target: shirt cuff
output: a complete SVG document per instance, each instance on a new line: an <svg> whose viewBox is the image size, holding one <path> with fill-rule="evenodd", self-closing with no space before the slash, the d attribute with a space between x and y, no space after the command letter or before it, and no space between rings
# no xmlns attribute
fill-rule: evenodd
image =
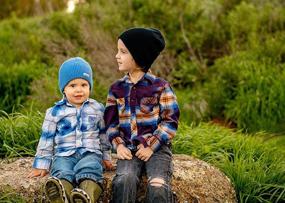
<svg viewBox="0 0 285 203"><path fill-rule="evenodd" d="M51 162L51 159L43 158L35 157L33 164L33 166L31 167L38 169L44 169L49 170Z"/></svg>
<svg viewBox="0 0 285 203"><path fill-rule="evenodd" d="M153 152L159 151L158 150L160 147L161 146L160 141L156 136L152 136L148 138L147 141L148 146L153 150Z"/></svg>
<svg viewBox="0 0 285 203"><path fill-rule="evenodd" d="M115 137L112 141L113 148L116 150L118 145L120 144L124 144L125 146L125 143L121 137Z"/></svg>

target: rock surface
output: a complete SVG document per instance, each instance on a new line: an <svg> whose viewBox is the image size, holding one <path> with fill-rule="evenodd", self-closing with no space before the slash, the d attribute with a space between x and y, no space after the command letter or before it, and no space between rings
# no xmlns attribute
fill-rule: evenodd
<svg viewBox="0 0 285 203"><path fill-rule="evenodd" d="M220 171L216 168L205 162L187 155L174 155L174 170L172 184L173 191L177 194L178 202L187 203L213 203L217 202L224 203L236 203L235 192L229 179ZM40 200L42 197L42 184L47 178L38 178L30 179L26 178L30 171L33 158L20 158L13 160L2 160L0 163L0 192L7 191L7 189L12 190L24 197L27 202L45 202ZM110 193L110 186L113 175L114 177L114 172L105 172L104 174L107 180L107 189L104 196L102 199L103 202L108 202L108 198ZM117 160L114 156L114 162Z"/></svg>

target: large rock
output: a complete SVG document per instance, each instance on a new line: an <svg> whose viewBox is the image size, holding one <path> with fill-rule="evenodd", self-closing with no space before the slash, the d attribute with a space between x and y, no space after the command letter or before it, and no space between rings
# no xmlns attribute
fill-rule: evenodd
<svg viewBox="0 0 285 203"><path fill-rule="evenodd" d="M214 202L227 203L232 203L236 202L235 192L229 179L220 171L216 168L205 162L187 155L174 155L174 171L172 185L173 190L177 194L178 202L199 203L210 203ZM32 158L22 158L10 161L5 160L0 163L0 191L12 190L21 195L29 202L39 202L42 197L42 184L47 178L40 178L28 179L27 176L31 170ZM114 172L105 172L105 176L107 180L107 189L105 194L105 198L101 199L105 202L108 202L108 198L110 193L110 188L111 180L114 175Z"/></svg>

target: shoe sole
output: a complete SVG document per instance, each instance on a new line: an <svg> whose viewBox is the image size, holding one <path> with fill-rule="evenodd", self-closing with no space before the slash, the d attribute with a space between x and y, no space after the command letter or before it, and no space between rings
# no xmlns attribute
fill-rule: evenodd
<svg viewBox="0 0 285 203"><path fill-rule="evenodd" d="M74 203L91 203L91 201L87 193L83 190L79 188L76 188L72 190L71 194L71 198L73 202Z"/></svg>
<svg viewBox="0 0 285 203"><path fill-rule="evenodd" d="M59 179L55 177L49 177L46 182L45 185L45 193L47 197L48 200L52 203L68 203L68 201L65 194L63 185L61 183Z"/></svg>

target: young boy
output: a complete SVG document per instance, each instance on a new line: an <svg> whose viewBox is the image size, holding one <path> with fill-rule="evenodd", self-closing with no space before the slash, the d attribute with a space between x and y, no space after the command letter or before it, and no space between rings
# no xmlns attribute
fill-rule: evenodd
<svg viewBox="0 0 285 203"><path fill-rule="evenodd" d="M172 202L173 200L170 184L172 173L172 155L170 147L171 140L175 135L178 126L179 110L175 95L168 82L149 73L148 71L154 61L160 53L165 48L165 42L163 37L159 30L151 28L132 28L122 33L118 39L118 50L116 58L120 71L127 73L123 78L118 80L110 86L104 117L108 136L114 147L117 151L118 160L117 165L116 175L113 180L113 194L112 201L124 203L129 202L135 202L137 189L140 177L144 170L148 178L146 202Z"/></svg>
<svg viewBox="0 0 285 203"><path fill-rule="evenodd" d="M109 151L111 147L105 133L105 129L103 117L104 109L103 105L95 100L88 98L93 87L92 70L89 64L83 59L79 57L67 59L62 65L59 70L59 86L60 90L64 96L63 99L47 110L43 124L41 137L38 145L35 159L33 165L33 169L29 176L30 177L44 176L50 172L51 176L45 183L45 192L50 202L88 202L93 203L97 201L102 191L101 187L103 176L102 159L105 166L108 170L112 168Z"/></svg>

